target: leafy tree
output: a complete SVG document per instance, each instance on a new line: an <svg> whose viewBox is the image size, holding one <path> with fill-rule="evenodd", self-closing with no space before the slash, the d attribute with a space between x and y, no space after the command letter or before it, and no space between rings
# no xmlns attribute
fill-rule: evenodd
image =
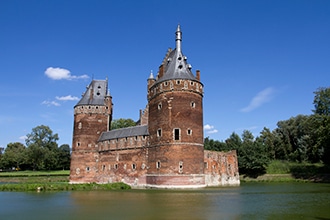
<svg viewBox="0 0 330 220"><path fill-rule="evenodd" d="M19 169L21 165L25 164L27 157L26 151L26 147L21 143L17 142L13 143L9 143L6 148L3 155L2 156L1 161L2 159L2 166L5 168L10 168L14 167Z"/></svg>
<svg viewBox="0 0 330 220"><path fill-rule="evenodd" d="M208 137L207 136L204 140L204 149L208 150L217 151L226 151L230 150L227 145L226 143L211 139Z"/></svg>
<svg viewBox="0 0 330 220"><path fill-rule="evenodd" d="M239 170L241 174L244 174L251 177L256 177L265 173L269 160L267 156L266 150L258 137L255 141L253 135L250 131L246 130L244 130L242 135L242 139L243 141L241 146L238 150L238 156Z"/></svg>
<svg viewBox="0 0 330 220"><path fill-rule="evenodd" d="M234 132L233 132L228 139L225 140L226 143L228 148L229 149L233 150L237 150L241 148L242 142L242 141L239 135Z"/></svg>
<svg viewBox="0 0 330 220"><path fill-rule="evenodd" d="M269 128L264 127L260 134L259 140L262 145L263 145L266 150L268 157L270 160L274 160L277 159L276 156L275 144L276 142L276 135L272 132L271 132Z"/></svg>
<svg viewBox="0 0 330 220"><path fill-rule="evenodd" d="M52 130L47 126L41 125L32 129L31 133L27 135L26 144L27 145L28 157L34 170L36 169L40 170L45 169L56 169L58 157L57 156L58 147L57 143L58 139L58 134L53 134Z"/></svg>
<svg viewBox="0 0 330 220"><path fill-rule="evenodd" d="M129 127L136 126L136 122L135 122L131 119L127 119L122 118L114 120L111 123L111 128L112 130L116 129Z"/></svg>
<svg viewBox="0 0 330 220"><path fill-rule="evenodd" d="M64 144L60 146L58 151L59 157L58 164L58 168L65 170L71 169L70 168L70 156L71 158L70 150L70 146L68 144Z"/></svg>
<svg viewBox="0 0 330 220"><path fill-rule="evenodd" d="M324 87L322 87L313 93L315 94L313 103L315 107L315 110L312 111L316 114L322 115L326 115L329 116L330 114L330 87L326 88Z"/></svg>

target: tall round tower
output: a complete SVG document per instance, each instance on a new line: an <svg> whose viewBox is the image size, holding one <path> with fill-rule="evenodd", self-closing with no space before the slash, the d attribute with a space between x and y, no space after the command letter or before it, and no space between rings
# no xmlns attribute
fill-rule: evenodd
<svg viewBox="0 0 330 220"><path fill-rule="evenodd" d="M187 63L187 57L183 55L181 48L182 34L179 24L176 31L176 48L173 50L169 49L160 67L156 79L151 75L148 80L148 94L149 116L148 125L149 133L148 166L147 183L149 186L176 187L201 187L205 185L204 170L203 135L203 85L200 81L200 72L196 70L196 77L191 71L191 65Z"/></svg>
<svg viewBox="0 0 330 220"><path fill-rule="evenodd" d="M73 183L97 182L98 164L99 159L98 146L97 147L98 140L102 132L109 131L112 118L112 99L108 91L108 80L93 80L87 88L80 101L74 106L74 117L73 136L71 160L70 175L70 182Z"/></svg>

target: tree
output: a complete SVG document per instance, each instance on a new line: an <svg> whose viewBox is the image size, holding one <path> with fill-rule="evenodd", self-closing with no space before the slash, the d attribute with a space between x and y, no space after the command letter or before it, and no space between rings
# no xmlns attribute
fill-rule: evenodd
<svg viewBox="0 0 330 220"><path fill-rule="evenodd" d="M259 140L264 147L266 149L267 153L269 159L274 160L276 159L275 146L276 141L276 137L273 132L271 132L269 128L264 127L260 134Z"/></svg>
<svg viewBox="0 0 330 220"><path fill-rule="evenodd" d="M312 111L316 114L330 116L330 87L327 88L323 87L322 87L313 93L315 94L313 103L315 108L316 109Z"/></svg>
<svg viewBox="0 0 330 220"><path fill-rule="evenodd" d="M242 142L242 141L239 135L234 132L233 132L228 139L225 140L226 143L228 148L231 150L237 150L241 148Z"/></svg>
<svg viewBox="0 0 330 220"><path fill-rule="evenodd" d="M14 167L18 169L19 169L21 165L25 164L27 157L26 151L26 147L21 143L17 142L13 143L9 143L6 148L3 155L2 156L1 161L2 159L2 166L5 168L10 168Z"/></svg>
<svg viewBox="0 0 330 220"><path fill-rule="evenodd" d="M111 123L111 128L112 130L117 129L129 127L136 126L136 122L135 122L131 119L127 119L122 118L114 120Z"/></svg>
<svg viewBox="0 0 330 220"><path fill-rule="evenodd" d="M240 173L252 177L256 177L265 173L266 169L267 164L268 166L269 161L266 150L262 144L262 143L258 137L255 141L253 135L250 131L246 130L244 130L242 136L243 141L241 146L238 150L238 161Z"/></svg>
<svg viewBox="0 0 330 220"><path fill-rule="evenodd" d="M58 152L59 153L58 168L65 170L71 169L70 168L70 155L71 157L70 150L70 146L68 144L64 144L60 146Z"/></svg>
<svg viewBox="0 0 330 220"><path fill-rule="evenodd" d="M58 157L57 156L58 147L57 143L58 139L58 134L53 134L52 130L47 126L41 125L32 129L31 133L27 135L26 144L27 145L28 157L34 170L36 169L40 170L45 169L56 169Z"/></svg>

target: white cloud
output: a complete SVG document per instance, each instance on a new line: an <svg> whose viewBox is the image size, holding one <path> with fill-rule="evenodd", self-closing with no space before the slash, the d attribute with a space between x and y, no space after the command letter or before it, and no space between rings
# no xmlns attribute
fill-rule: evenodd
<svg viewBox="0 0 330 220"><path fill-rule="evenodd" d="M60 106L60 104L58 102L54 101L44 101L40 104L50 106Z"/></svg>
<svg viewBox="0 0 330 220"><path fill-rule="evenodd" d="M218 132L218 130L213 128L215 127L212 125L206 124L205 126L204 124L204 129L207 134L213 134Z"/></svg>
<svg viewBox="0 0 330 220"><path fill-rule="evenodd" d="M218 130L216 129L214 129L206 132L209 134L213 134L218 132Z"/></svg>
<svg viewBox="0 0 330 220"><path fill-rule="evenodd" d="M274 88L270 87L268 87L260 92L252 99L247 107L241 109L240 111L243 112L249 112L259 107L265 103L270 101L273 97L274 92L275 92Z"/></svg>
<svg viewBox="0 0 330 220"><path fill-rule="evenodd" d="M209 130L214 128L214 126L207 124L205 125L204 126L204 130Z"/></svg>
<svg viewBox="0 0 330 220"><path fill-rule="evenodd" d="M79 100L79 98L74 96L68 95L66 96L60 96L62 97L56 96L57 101L58 100L63 101L72 101Z"/></svg>
<svg viewBox="0 0 330 220"><path fill-rule="evenodd" d="M86 74L78 76L72 75L71 76L71 72L69 70L62 68L57 68L59 67L54 68L52 67L48 67L45 72L46 75L50 78L54 80L60 80L64 79L68 80L75 79L83 79L90 78Z"/></svg>
<svg viewBox="0 0 330 220"><path fill-rule="evenodd" d="M24 141L27 139L27 136L23 135L25 136L21 136L20 135L19 140Z"/></svg>

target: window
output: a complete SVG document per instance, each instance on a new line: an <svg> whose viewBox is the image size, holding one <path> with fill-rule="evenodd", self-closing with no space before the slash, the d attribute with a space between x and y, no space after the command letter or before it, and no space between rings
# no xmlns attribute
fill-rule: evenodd
<svg viewBox="0 0 330 220"><path fill-rule="evenodd" d="M133 163L132 166L132 170L136 170L136 164Z"/></svg>
<svg viewBox="0 0 330 220"><path fill-rule="evenodd" d="M104 171L106 166L104 164L102 167L102 171Z"/></svg>
<svg viewBox="0 0 330 220"><path fill-rule="evenodd" d="M178 80L177 79L176 84L180 84L181 82L182 81ZM180 66L179 68L181 69Z"/></svg>
<svg viewBox="0 0 330 220"><path fill-rule="evenodd" d="M89 172L90 171L90 167L86 167L86 171Z"/></svg>
<svg viewBox="0 0 330 220"><path fill-rule="evenodd" d="M183 162L181 160L179 163L179 173L182 173L183 171Z"/></svg>
<svg viewBox="0 0 330 220"><path fill-rule="evenodd" d="M188 135L191 135L192 134L192 130L190 129L188 129L187 132Z"/></svg>
<svg viewBox="0 0 330 220"><path fill-rule="evenodd" d="M158 161L156 163L156 168L159 169L160 169L161 165L161 163L162 162Z"/></svg>
<svg viewBox="0 0 330 220"><path fill-rule="evenodd" d="M180 129L174 129L174 140L180 140Z"/></svg>
<svg viewBox="0 0 330 220"><path fill-rule="evenodd" d="M196 103L195 102L191 102L191 107L194 108L196 107Z"/></svg>
<svg viewBox="0 0 330 220"><path fill-rule="evenodd" d="M79 147L81 145L80 142L77 142L77 146Z"/></svg>
<svg viewBox="0 0 330 220"><path fill-rule="evenodd" d="M118 169L118 164L115 164L114 167L114 169Z"/></svg>
<svg viewBox="0 0 330 220"><path fill-rule="evenodd" d="M207 170L208 166L208 163L206 162L204 162L204 166Z"/></svg>
<svg viewBox="0 0 330 220"><path fill-rule="evenodd" d="M162 103L159 103L158 105L158 109L159 111L162 107Z"/></svg>
<svg viewBox="0 0 330 220"><path fill-rule="evenodd" d="M161 137L162 135L162 131L163 130L159 129L157 131L157 137Z"/></svg>

